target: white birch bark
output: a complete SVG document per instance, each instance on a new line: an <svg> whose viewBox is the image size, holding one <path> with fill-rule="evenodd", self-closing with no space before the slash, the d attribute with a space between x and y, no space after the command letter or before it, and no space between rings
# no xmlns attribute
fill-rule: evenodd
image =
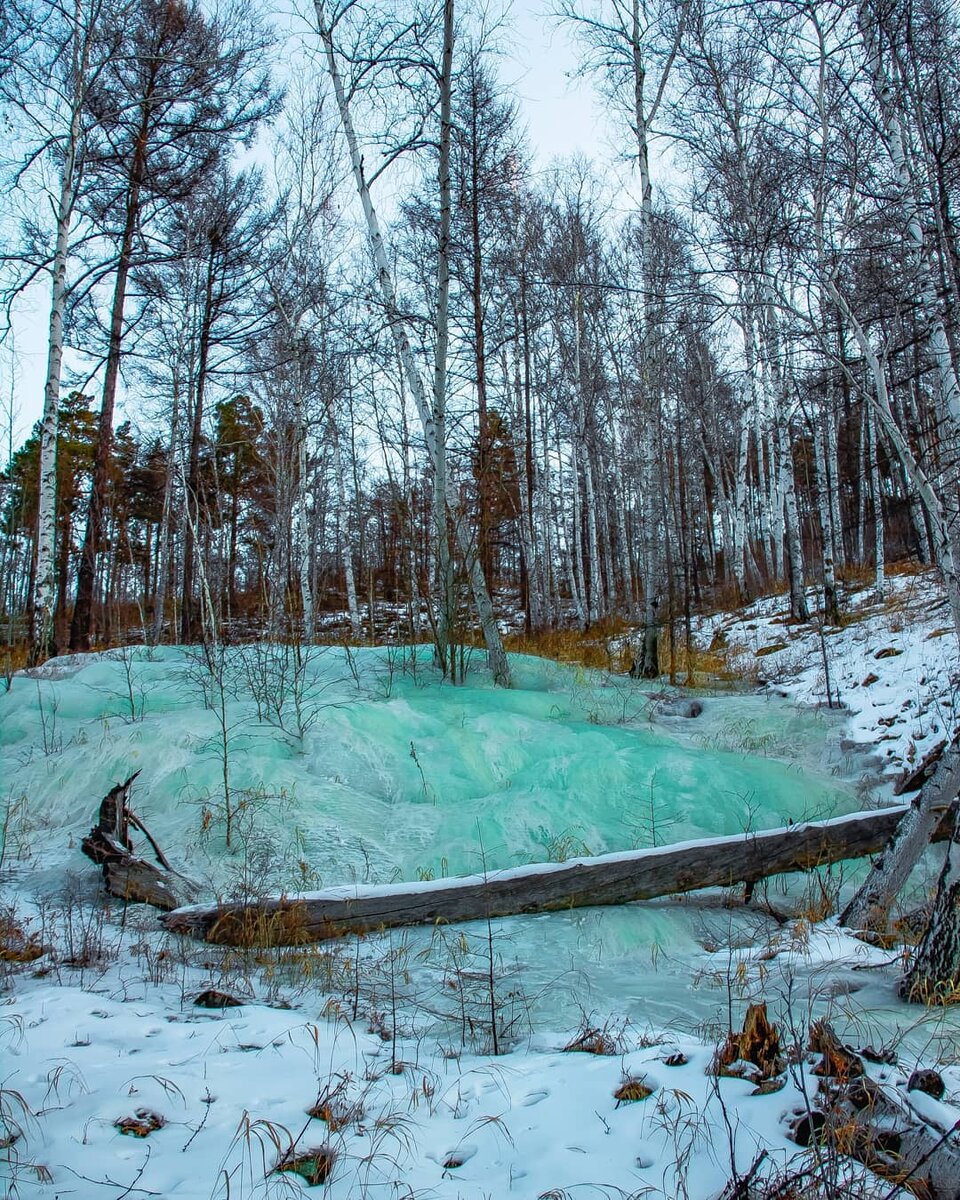
<svg viewBox="0 0 960 1200"><path fill-rule="evenodd" d="M570 473L571 519L570 555L572 592L578 623L582 627L588 624L588 616L582 542L582 517L580 509L580 489L577 462L576 445L571 450Z"/></svg>
<svg viewBox="0 0 960 1200"><path fill-rule="evenodd" d="M868 0L860 0L857 7L857 20L866 55L866 66L880 110L884 139L896 176L904 217L904 242L910 264L916 272L927 336L928 353L935 368L943 408L951 423L954 436L960 433L960 383L951 354L939 300L936 274L924 241L923 224L912 176L905 133L897 102L896 91L883 66L880 43L880 31L874 18Z"/></svg>
<svg viewBox="0 0 960 1200"><path fill-rule="evenodd" d="M514 403L513 410L513 444L517 473L519 500L519 511L517 515L517 524L527 576L527 600L530 624L533 629L540 629L542 622L542 582L539 556L535 541L533 509L530 500L530 491L527 466L527 449L525 436L521 436L521 431L525 429L525 419L523 385L521 371L519 338L514 341L513 382ZM504 375L507 375L506 354L504 349Z"/></svg>
<svg viewBox="0 0 960 1200"><path fill-rule="evenodd" d="M172 558L171 535L172 516L174 508L175 464L179 431L180 383L175 365L172 392L172 409L170 421L170 437L166 457L166 473L160 523L158 533L158 562L155 586L155 602L153 644L157 645L162 641L166 598Z"/></svg>
<svg viewBox="0 0 960 1200"><path fill-rule="evenodd" d="M303 637L308 644L313 642L315 634L315 613L311 583L307 507L307 434L303 398L298 387L294 402L293 424L294 428L296 465L296 487L292 502L291 541L296 570L301 596ZM340 511L345 511L342 503Z"/></svg>
<svg viewBox="0 0 960 1200"><path fill-rule="evenodd" d="M436 425L413 354L398 303L391 270L378 217L373 203L349 103L337 60L332 28L328 24L322 0L313 1L328 70L349 153L353 173L366 223L371 250L377 270L378 286L394 342L422 425L428 454L435 468L439 448ZM455 521L455 535L466 564L478 618L487 648L488 664L497 683L508 687L510 683L509 667L483 571L463 523ZM457 513L459 505L455 487L448 481L444 501L450 510Z"/></svg>
<svg viewBox="0 0 960 1200"><path fill-rule="evenodd" d="M437 261L435 338L433 378L433 417L435 432L434 518L438 554L440 603L437 624L437 655L442 671L456 681L456 658L452 643L456 617L456 590L449 534L450 519L459 529L461 518L458 509L448 505L449 478L447 466L446 411L447 367L449 334L449 295L450 287L449 250L451 231L451 184L450 175L453 26L453 0L444 0L444 31L440 77L440 128L438 170L439 219Z"/></svg>
<svg viewBox="0 0 960 1200"><path fill-rule="evenodd" d="M66 300L66 271L69 248L69 236L75 196L76 138L79 133L79 114L75 113L61 176L61 187L57 210L57 233L52 275L47 368L44 391L44 403L41 433L37 530L37 556L34 610L33 661L37 662L49 652L52 637L56 584L55 550L58 419L63 351L63 330Z"/></svg>
<svg viewBox="0 0 960 1200"><path fill-rule="evenodd" d="M832 411L827 411L825 423L825 459L826 477L829 493L831 526L833 538L832 552L836 568L845 567L845 553L840 503L839 467L838 454L836 416Z"/></svg>
<svg viewBox="0 0 960 1200"><path fill-rule="evenodd" d="M602 529L603 561L605 576L601 578L601 591L602 611L604 615L610 612L616 601L617 584L613 558L614 535L613 531L615 515L611 510L611 501L609 489L605 488L602 494L607 497L602 507L603 522Z"/></svg>
<svg viewBox="0 0 960 1200"><path fill-rule="evenodd" d="M557 566L561 557L560 536L553 501L553 463L548 432L548 423L544 401L542 397L538 406L543 452L541 469L543 485L539 492L540 503L539 508L544 541L544 567L546 578L545 599L549 607L548 619L552 627L560 621L562 612Z"/></svg>
<svg viewBox="0 0 960 1200"><path fill-rule="evenodd" d="M885 596L885 550L882 495L880 480L876 427L872 412L868 409L865 415L867 423L867 451L870 459L869 468L871 499L874 516L874 588L876 599L882 601Z"/></svg>
<svg viewBox="0 0 960 1200"><path fill-rule="evenodd" d="M792 616L799 620L809 620L809 615L804 586L804 565L796 493L794 467L789 432L790 408L790 375L784 357L777 313L777 302L769 283L764 283L764 316L763 325L767 372L771 381L771 405L776 433L776 451L779 468L777 473L778 511L782 513L783 543L788 569Z"/></svg>
<svg viewBox="0 0 960 1200"><path fill-rule="evenodd" d="M649 163L649 133L663 97L685 19L686 5L682 6L682 18L678 23L676 38L662 71L658 90L648 111L645 93L647 69L643 54L641 14L644 10L640 0L630 0L630 39L633 94L633 113L634 131L637 142L637 162L641 186L640 231L640 305L642 402L645 406L644 431L640 448L640 483L644 498L644 511L642 515L642 561L644 602L643 625L643 671L647 678L657 674L659 668L652 660L657 656L659 593L658 577L661 569L661 556L656 535L657 525L652 499L657 485L653 439L648 432L653 426L655 407L653 371L653 344L648 299L650 292L653 229L652 186Z"/></svg>
<svg viewBox="0 0 960 1200"><path fill-rule="evenodd" d="M332 444L334 444L334 468L337 480L337 501L340 506L342 548L343 579L347 589L347 611L350 615L350 634L355 640L360 637L360 606L356 600L356 578L353 567L353 547L350 543L350 530L348 518L347 491L347 481L343 466L343 453L340 443L340 431L337 430L336 421L331 421Z"/></svg>
<svg viewBox="0 0 960 1200"><path fill-rule="evenodd" d="M626 523L627 500L623 459L623 440L621 419L614 409L612 388L608 393L606 420L611 444L613 518L615 526L617 553L617 568L620 574L620 589L623 601L623 609L628 621L632 622L637 618L633 590L633 568ZM621 363L608 331L607 342L617 379L621 402L624 403L626 391Z"/></svg>
<svg viewBox="0 0 960 1200"><path fill-rule="evenodd" d="M767 521L771 543L771 553L775 578L779 580L786 579L786 570L784 552L784 506L780 460L778 452L779 440L779 420L775 415L767 418L765 429L765 453L767 488Z"/></svg>
<svg viewBox="0 0 960 1200"><path fill-rule="evenodd" d="M771 514L771 486L769 482L767 469L769 458L765 459L762 417L762 389L759 378L759 365L756 344L753 310L753 288L744 286L740 298L742 316L740 320L744 351L746 394L749 401L747 410L752 416L756 458L756 501L760 538L763 554L764 570L768 580L778 577L778 564L775 554L776 539Z"/></svg>
<svg viewBox="0 0 960 1200"><path fill-rule="evenodd" d="M595 624L599 619L601 611L602 593L596 495L594 486L593 473L589 450L584 444L581 449L581 462L584 484L584 497L586 510L587 535L589 555L589 585L588 618L591 625Z"/></svg>
<svg viewBox="0 0 960 1200"><path fill-rule="evenodd" d="M92 18L85 19L78 3L72 17L73 27L70 41L72 90L68 124L60 173L60 185L55 211L56 228L54 254L51 269L51 296L48 332L48 351L41 432L37 529L37 549L31 658L35 662L46 656L52 647L56 586L55 540L56 532L57 451L60 391L64 342L64 322L67 294L66 276L70 245L70 235L78 188L83 133L82 116L88 82L90 48L95 32L95 23Z"/></svg>
<svg viewBox="0 0 960 1200"><path fill-rule="evenodd" d="M400 405L401 439L403 458L403 494L407 508L404 535L407 548L406 557L411 614L411 627L414 640L418 640L422 626L420 589L418 576L417 557L413 525L409 513L411 490L411 481L413 477L411 441L409 435L405 379L401 370L400 377Z"/></svg>
<svg viewBox="0 0 960 1200"><path fill-rule="evenodd" d="M879 108L884 142L894 170L904 218L904 248L907 261L916 276L926 335L927 352L934 368L943 419L951 445L946 456L950 464L941 497L942 513L946 523L946 542L949 547L944 579L957 633L960 639L960 580L957 575L957 553L960 548L960 504L957 497L957 459L960 446L960 383L944 325L935 269L925 243L922 218L912 175L904 127L895 89L884 68L881 50L881 31L869 0L858 0L857 22L865 53L865 65Z"/></svg>
<svg viewBox="0 0 960 1200"><path fill-rule="evenodd" d="M838 615L838 603L834 551L835 539L829 493L829 482L826 462L825 439L821 421L817 419L815 423L814 440L817 510L821 533L824 601L824 614L829 621L836 622Z"/></svg>
<svg viewBox="0 0 960 1200"><path fill-rule="evenodd" d="M867 414L865 401L859 429L858 444L858 519L857 526L856 559L859 565L864 565L866 546L866 513L867 475L866 430Z"/></svg>
<svg viewBox="0 0 960 1200"><path fill-rule="evenodd" d="M789 581L791 601L791 613L798 620L805 621L809 619L809 611L805 594L804 567L795 483L793 457L787 428L788 420L785 416L777 422L778 446L780 465L781 492L783 501L785 543L789 566Z"/></svg>
<svg viewBox="0 0 960 1200"><path fill-rule="evenodd" d="M599 553L596 504L591 461L587 443L587 418L583 394L584 388L581 357L582 319L582 297L578 287L574 299L574 360L573 367L575 426L576 433L572 459L572 472L575 483L576 498L579 502L579 482L582 478L583 494L586 522L588 563L583 562L581 530L581 515L576 504L574 528L578 573L582 593L584 597L588 625L594 625L599 620Z"/></svg>
<svg viewBox="0 0 960 1200"><path fill-rule="evenodd" d="M889 444L900 461L907 476L923 503L935 532L936 552L955 629L960 638L960 575L957 568L960 560L960 548L955 530L948 525L938 490L914 455L906 437L893 415L883 365L866 331L857 319L832 278L827 276L826 283L832 298L849 325L868 369L873 387L867 398Z"/></svg>
<svg viewBox="0 0 960 1200"><path fill-rule="evenodd" d="M735 498L732 523L732 568L738 591L738 598L742 603L746 598L746 556L748 545L748 479L751 418L748 406L744 404L741 413L741 420L736 469Z"/></svg>

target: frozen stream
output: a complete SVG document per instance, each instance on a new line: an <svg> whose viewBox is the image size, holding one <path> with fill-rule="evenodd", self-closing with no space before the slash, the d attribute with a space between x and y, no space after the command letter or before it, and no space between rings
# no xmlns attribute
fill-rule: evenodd
<svg viewBox="0 0 960 1200"><path fill-rule="evenodd" d="M698 718L659 716L642 685L529 657L514 660L515 688L495 690L479 672L469 687L438 684L425 649L415 658L382 649L314 648L298 667L290 650L264 646L230 649L209 668L198 654L169 647L53 661L37 678L19 674L0 702L0 764L7 815L3 865L7 883L38 893L61 885L64 870L91 873L78 848L106 789L140 768L132 804L171 857L222 892L246 886L294 889L346 882L423 878L755 829L855 810L858 767L839 751L841 723L774 698L730 695L706 698ZM777 930L765 917L666 903L505 920L492 932L505 979L516 967L516 1000L536 1023L575 1025L579 1008L692 1029L725 1019L729 993L745 986L729 946L762 941ZM411 988L440 978L436 933L413 931L394 937L409 965ZM239 834L231 852L224 845L224 766ZM831 965L829 986L842 991L847 975ZM805 1004L811 981L803 978L797 1000Z"/></svg>

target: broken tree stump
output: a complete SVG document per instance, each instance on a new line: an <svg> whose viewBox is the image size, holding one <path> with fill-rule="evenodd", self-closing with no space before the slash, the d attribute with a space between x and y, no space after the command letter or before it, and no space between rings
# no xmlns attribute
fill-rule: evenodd
<svg viewBox="0 0 960 1200"><path fill-rule="evenodd" d="M200 893L199 885L173 869L157 843L139 818L128 806L129 791L140 772L136 771L124 782L111 789L101 801L97 823L81 843L82 852L102 869L106 889L112 895L125 901L146 903L165 911L170 911L196 900ZM130 837L131 825L143 833L155 853L159 866L137 855Z"/></svg>
<svg viewBox="0 0 960 1200"><path fill-rule="evenodd" d="M908 806L900 806L741 835L714 838L555 863L541 863L470 876L417 883L335 887L301 896L264 897L253 901L189 907L169 914L163 921L169 929L218 943L240 945L289 945L407 925L460 922L512 915L627 903L713 887L730 887L778 874L804 870L878 852L896 828Z"/></svg>
<svg viewBox="0 0 960 1200"><path fill-rule="evenodd" d="M785 1068L785 1061L781 1052L779 1030L769 1021L765 1002L748 1006L742 1031L738 1033L730 1031L725 1043L717 1050L712 1069L717 1076L738 1077L747 1077L761 1084L773 1080L782 1074Z"/></svg>

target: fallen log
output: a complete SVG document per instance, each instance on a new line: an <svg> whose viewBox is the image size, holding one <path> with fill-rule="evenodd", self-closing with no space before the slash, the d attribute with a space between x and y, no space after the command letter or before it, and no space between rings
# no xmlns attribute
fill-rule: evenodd
<svg viewBox="0 0 960 1200"><path fill-rule="evenodd" d="M289 945L407 925L446 923L593 906L614 905L711 887L728 887L783 873L805 870L880 851L908 808L900 806L740 835L697 840L666 846L552 863L535 864L477 875L415 883L336 887L302 895L261 898L255 901L181 908L162 919L169 930L227 945ZM946 822L936 837L950 837L950 822Z"/></svg>
<svg viewBox="0 0 960 1200"><path fill-rule="evenodd" d="M112 895L125 901L146 903L165 911L176 909L195 900L200 892L199 885L173 869L155 840L127 803L130 789L140 772L136 771L124 782L111 789L101 802L97 822L80 844L83 853L102 868L106 889ZM143 833L157 857L159 867L135 854L130 835L131 825Z"/></svg>

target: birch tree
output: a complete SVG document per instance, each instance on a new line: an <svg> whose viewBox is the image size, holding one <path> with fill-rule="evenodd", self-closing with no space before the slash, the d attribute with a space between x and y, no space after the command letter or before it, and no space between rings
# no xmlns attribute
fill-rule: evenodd
<svg viewBox="0 0 960 1200"><path fill-rule="evenodd" d="M459 496L446 475L443 412L436 414L430 403L414 356L397 297L395 283L370 187L370 181L353 120L352 103L358 87L346 87L335 37L338 22L344 17L344 11L330 13L321 0L315 0L315 13L329 73L366 224L371 250L377 270L377 283L386 318L420 419L431 466L442 482L437 507L453 513L460 511ZM509 687L509 667L481 566L464 523L456 521L454 534L465 561L478 618L487 647L488 663L496 682ZM437 349L434 360L434 405L447 384L445 358L447 330L442 326L446 318L446 289L449 281L448 238L441 232L438 243L437 288ZM442 61L452 63L453 11L452 0L444 0ZM448 115L450 75L442 66L439 75L434 70L434 80L439 86L441 106ZM449 187L449 143L439 175L441 190ZM449 117L441 122L440 138L450 139ZM447 554L447 541L438 537L438 551ZM443 518L437 532L446 525Z"/></svg>
<svg viewBox="0 0 960 1200"><path fill-rule="evenodd" d="M574 0L565 0L559 7L559 16L579 31L586 48L585 69L599 71L603 86L615 100L634 138L640 190L639 293L641 330L642 402L651 422L659 404L651 364L653 336L646 304L651 295L650 283L653 223L653 185L650 166L651 145L676 56L685 32L689 3L661 4L655 11L640 0L610 0L595 11L582 7ZM640 672L646 678L658 674L656 639L658 624L660 556L655 533L657 524L652 499L656 486L653 440L642 437L640 444L641 489L646 510L642 519L644 614Z"/></svg>
<svg viewBox="0 0 960 1200"><path fill-rule="evenodd" d="M0 72L0 97L16 111L22 139L29 144L18 175L21 186L42 187L39 166L53 163L57 179L48 192L53 221L49 234L38 223L32 235L34 265L25 282L31 282L42 272L50 276L50 296L39 471L39 493L32 619L31 661L36 662L57 649L54 641L57 449L59 411L67 309L72 283L68 278L77 204L92 147L103 130L90 100L112 55L118 52L117 30L131 4L122 0L46 0L34 3L12 0L7 20L10 38L5 53L9 61Z"/></svg>

